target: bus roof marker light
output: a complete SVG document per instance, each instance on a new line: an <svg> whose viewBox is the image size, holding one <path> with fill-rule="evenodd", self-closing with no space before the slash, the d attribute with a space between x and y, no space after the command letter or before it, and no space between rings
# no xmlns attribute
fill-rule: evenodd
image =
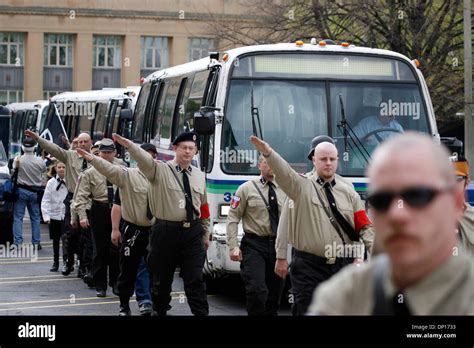
<svg viewBox="0 0 474 348"><path fill-rule="evenodd" d="M299 40L295 42L296 46L300 46L299 47L304 45L304 41L300 40Z"/></svg>
<svg viewBox="0 0 474 348"><path fill-rule="evenodd" d="M320 41L319 44L320 47L324 47L328 44L324 41Z"/></svg>
<svg viewBox="0 0 474 348"><path fill-rule="evenodd" d="M347 48L349 47L349 43L347 42L342 42L341 45L342 47Z"/></svg>
<svg viewBox="0 0 474 348"><path fill-rule="evenodd" d="M227 62L229 58L229 54L228 53L224 53L223 58L222 58L224 62Z"/></svg>
<svg viewBox="0 0 474 348"><path fill-rule="evenodd" d="M420 68L421 64L419 60L418 59L414 59L412 60L414 64L415 64L417 68Z"/></svg>
<svg viewBox="0 0 474 348"><path fill-rule="evenodd" d="M140 85L142 85L144 83L145 79L146 78L142 77L140 79Z"/></svg>

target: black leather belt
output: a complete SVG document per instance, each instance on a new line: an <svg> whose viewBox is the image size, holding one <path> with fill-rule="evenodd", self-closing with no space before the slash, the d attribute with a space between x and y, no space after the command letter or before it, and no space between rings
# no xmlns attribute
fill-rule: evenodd
<svg viewBox="0 0 474 348"><path fill-rule="evenodd" d="M197 219L190 222L187 221L179 222L165 220L157 219L156 222L158 225L175 228L190 228L195 226L200 221Z"/></svg>
<svg viewBox="0 0 474 348"><path fill-rule="evenodd" d="M151 226L140 226L127 221L122 218L122 220L121 220L123 224L127 225L136 230L147 231L149 231L151 228Z"/></svg>
<svg viewBox="0 0 474 348"><path fill-rule="evenodd" d="M264 241L268 241L271 242L276 241L276 235L260 236L254 233L248 233L246 232L244 236L244 237L249 238L256 239Z"/></svg>
<svg viewBox="0 0 474 348"><path fill-rule="evenodd" d="M93 207L94 205L96 206L110 209L112 206L113 205L106 202L101 202L94 200L92 202Z"/></svg>

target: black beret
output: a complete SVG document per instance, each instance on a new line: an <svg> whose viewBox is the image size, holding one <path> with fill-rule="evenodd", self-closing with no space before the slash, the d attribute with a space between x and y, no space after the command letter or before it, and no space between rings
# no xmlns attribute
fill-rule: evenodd
<svg viewBox="0 0 474 348"><path fill-rule="evenodd" d="M156 154L157 153L156 146L150 143L144 143L140 146L143 150L148 151L152 151Z"/></svg>
<svg viewBox="0 0 474 348"><path fill-rule="evenodd" d="M197 133L193 132L184 132L180 134L179 134L175 140L173 141L173 145L177 145L181 142L187 141L191 141L195 143L196 145L198 144L198 140L199 138Z"/></svg>
<svg viewBox="0 0 474 348"><path fill-rule="evenodd" d="M335 145L335 141L330 137L326 135L319 135L312 139L310 150L308 154L308 158L311 162L313 156L315 147L321 143L324 142L328 142L334 145Z"/></svg>
<svg viewBox="0 0 474 348"><path fill-rule="evenodd" d="M22 145L26 148L31 148L37 145L37 142L33 139L30 137L25 137L22 143Z"/></svg>
<svg viewBox="0 0 474 348"><path fill-rule="evenodd" d="M109 138L104 138L100 140L99 151L112 151L116 150L116 148L113 140Z"/></svg>

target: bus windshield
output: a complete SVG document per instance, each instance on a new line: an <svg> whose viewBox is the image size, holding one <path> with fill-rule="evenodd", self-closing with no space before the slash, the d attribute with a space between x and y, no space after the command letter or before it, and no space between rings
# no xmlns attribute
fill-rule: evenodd
<svg viewBox="0 0 474 348"><path fill-rule="evenodd" d="M233 69L229 88L222 133L221 152L226 158L222 162L223 171L230 174L258 174L253 148L248 139L253 134L252 107L260 122L262 136L298 173L312 170L312 164L307 158L311 141L317 135L326 134L334 137L339 153L338 171L340 175L353 177L364 176L368 158L378 144L396 134L408 130L430 132L426 107L417 78L409 65L393 58L312 53L290 54L279 53L247 56L240 59ZM354 132L344 132L343 119Z"/></svg>

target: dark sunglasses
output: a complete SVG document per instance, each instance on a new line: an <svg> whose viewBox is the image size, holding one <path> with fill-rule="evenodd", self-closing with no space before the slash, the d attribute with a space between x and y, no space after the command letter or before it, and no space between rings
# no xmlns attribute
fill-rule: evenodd
<svg viewBox="0 0 474 348"><path fill-rule="evenodd" d="M409 188L400 192L386 191L382 191L374 192L368 195L367 200L372 208L373 208L379 212L386 212L389 208L394 198L399 197L412 208L422 208L430 204L437 195L446 192L450 191L454 188L450 186L443 189L438 189L426 187L415 187Z"/></svg>

